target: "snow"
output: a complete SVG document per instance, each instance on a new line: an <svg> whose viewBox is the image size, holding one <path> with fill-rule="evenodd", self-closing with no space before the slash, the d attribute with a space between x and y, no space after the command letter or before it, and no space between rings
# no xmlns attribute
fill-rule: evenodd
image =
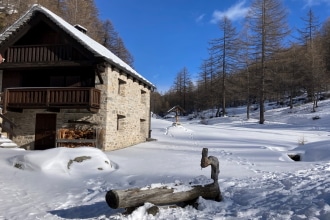
<svg viewBox="0 0 330 220"><path fill-rule="evenodd" d="M110 152L104 152L98 149L85 147L72 149L68 148L58 148L42 151L28 151L13 147L0 147L0 219L25 219L29 220L36 219L117 219L140 220L152 219L265 219L330 219L330 100L320 101L316 112L312 113L311 103L296 106L291 110L286 107L278 108L274 105L269 105L265 114L266 121L264 125L258 124L258 110L251 112L251 119L247 120L244 107L228 109L228 117L216 118L195 119L190 120L181 117L178 124L173 124L173 119L162 119L152 118L152 137L157 140ZM201 169L200 164L202 148L208 148L209 156L216 156L220 162L219 184L224 200L219 202L198 198L198 209L191 206L173 208L160 207L159 213L154 216L146 212L153 205L147 202L126 216L123 209L110 209L105 200L105 195L109 190L120 189L141 188L145 189L163 186L175 188L175 192L189 190L189 184L210 184L210 167ZM294 162L288 155L300 154L302 161ZM9 139L1 138L0 143L10 143ZM319 119L313 120L317 115Z"/></svg>

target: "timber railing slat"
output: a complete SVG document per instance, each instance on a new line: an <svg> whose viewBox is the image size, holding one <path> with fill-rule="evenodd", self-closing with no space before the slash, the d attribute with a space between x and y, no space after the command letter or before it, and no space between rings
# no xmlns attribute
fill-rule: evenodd
<svg viewBox="0 0 330 220"><path fill-rule="evenodd" d="M68 60L78 59L80 58L78 54L74 57L72 51L73 50L71 45L64 45L60 44L58 45L31 45L13 46L8 48L5 54L6 62L11 63L17 63L24 62L28 63L41 62L57 62L65 60L70 61Z"/></svg>
<svg viewBox="0 0 330 220"><path fill-rule="evenodd" d="M75 87L56 87L54 88L8 88L4 90L2 101L2 105L8 108L45 108L49 107L64 108L100 108L100 98L101 92L97 89L93 88Z"/></svg>

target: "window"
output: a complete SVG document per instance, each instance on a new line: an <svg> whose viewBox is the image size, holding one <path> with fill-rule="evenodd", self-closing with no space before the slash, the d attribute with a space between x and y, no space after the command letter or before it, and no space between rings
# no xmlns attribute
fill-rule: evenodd
<svg viewBox="0 0 330 220"><path fill-rule="evenodd" d="M147 124L145 119L140 119L140 131L141 133L145 133L147 128Z"/></svg>
<svg viewBox="0 0 330 220"><path fill-rule="evenodd" d="M125 94L125 88L126 82L124 80L120 79L118 79L118 94L122 96L126 95Z"/></svg>
<svg viewBox="0 0 330 220"><path fill-rule="evenodd" d="M146 91L142 90L141 91L141 103L146 104L146 99L147 101L146 97L146 93L147 95Z"/></svg>
<svg viewBox="0 0 330 220"><path fill-rule="evenodd" d="M118 131L123 130L124 130L125 126L125 116L121 115L117 115L117 129Z"/></svg>

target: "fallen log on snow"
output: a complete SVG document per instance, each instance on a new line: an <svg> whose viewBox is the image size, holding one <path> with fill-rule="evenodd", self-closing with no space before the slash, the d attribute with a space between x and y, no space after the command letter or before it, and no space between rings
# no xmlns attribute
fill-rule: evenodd
<svg viewBox="0 0 330 220"><path fill-rule="evenodd" d="M151 203L155 205L164 205L177 204L182 202L186 202L188 203L195 200L200 196L206 199L210 200L221 201L222 199L221 193L218 182L219 167L219 163L217 158L212 156L208 157L208 149L203 147L201 163L201 167L204 168L211 165L211 178L215 181L211 184L203 185L184 185L183 189L180 190L180 185L177 184L171 187L166 185L159 187L152 188L150 187L141 188L137 188L122 190L111 190L107 192L106 197L106 201L109 206L114 209L121 208L131 208L140 206L147 202Z"/></svg>
<svg viewBox="0 0 330 220"><path fill-rule="evenodd" d="M193 186L188 190L177 192L175 192L175 188L171 188L163 187L147 189L146 190L137 188L124 190L111 190L107 192L106 196L106 200L109 206L115 209L119 208L136 207L140 206L147 202L157 205L165 205L174 204L182 202L188 202L198 198L200 196L206 199L215 200L217 199L217 195L220 193L218 185L214 184L210 184L205 186Z"/></svg>

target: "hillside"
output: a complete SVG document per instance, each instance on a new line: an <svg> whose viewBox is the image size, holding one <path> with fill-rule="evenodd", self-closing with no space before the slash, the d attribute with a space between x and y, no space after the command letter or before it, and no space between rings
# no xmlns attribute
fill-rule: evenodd
<svg viewBox="0 0 330 220"><path fill-rule="evenodd" d="M285 219L330 219L330 100L325 100L320 102L316 112L312 113L310 104L302 104L291 110L287 107L281 108L269 105L265 113L266 121L263 125L258 124L258 111L252 112L251 119L246 120L244 107L229 109L228 117L218 118L207 118L203 122L199 119L180 118L180 125L173 126L173 119L152 119L152 137L157 140L110 152L105 152L92 148L82 148L78 149L58 148L45 151L27 151L15 148L0 148L0 167L2 171L0 175L0 219L158 219ZM220 173L218 181L225 201L220 202L198 199L198 209L188 206L184 208L163 208L154 216L146 214L151 204L147 203L128 215L123 215L124 209L112 209L105 203L105 194L112 189L126 189L175 183L182 184L210 179L210 167L201 169L200 164L202 148L208 148L209 154L218 158L220 162ZM296 162L289 157L294 154L301 156L301 161Z"/></svg>

